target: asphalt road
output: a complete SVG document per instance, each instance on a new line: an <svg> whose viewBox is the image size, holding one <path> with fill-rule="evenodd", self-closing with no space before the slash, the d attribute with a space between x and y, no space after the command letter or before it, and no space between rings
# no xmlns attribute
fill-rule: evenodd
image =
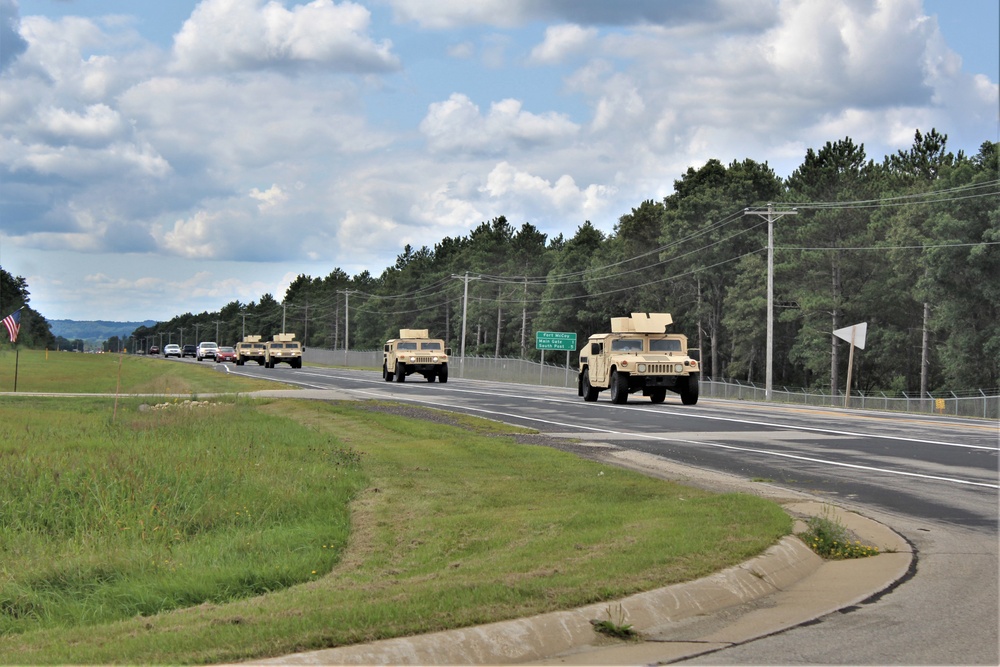
<svg viewBox="0 0 1000 667"><path fill-rule="evenodd" d="M998 632L1000 601L998 545L1000 423L993 421L703 399L695 406L684 406L671 394L661 406L634 395L626 405L612 405L605 391L596 403L586 403L571 390L453 379L443 386L413 375L404 383L384 382L378 373L307 367L300 370L226 365L220 371L267 377L304 387L342 389L359 398L392 399L460 411L535 428L544 433L606 443L663 457L681 464L731 475L744 481L807 493L882 521L904 536L916 548L916 565L910 577L877 598L799 628L690 660L692 664L986 664L999 665Z"/></svg>

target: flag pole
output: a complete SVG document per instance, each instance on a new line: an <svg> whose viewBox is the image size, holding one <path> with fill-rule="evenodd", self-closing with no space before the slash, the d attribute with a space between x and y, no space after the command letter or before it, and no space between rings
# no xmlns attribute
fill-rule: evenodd
<svg viewBox="0 0 1000 667"><path fill-rule="evenodd" d="M14 388L13 390L15 394L17 391L18 367L19 367L19 346L15 344L15 365L14 384Z"/></svg>

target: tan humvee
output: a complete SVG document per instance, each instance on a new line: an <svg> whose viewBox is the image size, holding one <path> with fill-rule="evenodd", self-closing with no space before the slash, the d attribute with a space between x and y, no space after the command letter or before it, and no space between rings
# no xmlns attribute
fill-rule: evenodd
<svg viewBox="0 0 1000 667"><path fill-rule="evenodd" d="M286 363L293 368L302 368L302 349L300 343L294 340L294 333L280 333L274 335L271 341L266 342L264 347L265 357L264 367L273 369L277 363Z"/></svg>
<svg viewBox="0 0 1000 667"><path fill-rule="evenodd" d="M451 353L450 348L446 348L443 340L430 338L428 329L401 329L399 339L389 339L384 346L384 357L382 373L384 381L404 382L407 375L418 373L424 376L428 382L438 381L445 383L448 379L448 357Z"/></svg>
<svg viewBox="0 0 1000 667"><path fill-rule="evenodd" d="M260 365L265 365L265 347L261 340L261 335L251 335L246 337L235 345L236 359L236 365L243 365L248 361L255 361Z"/></svg>
<svg viewBox="0 0 1000 667"><path fill-rule="evenodd" d="M629 393L642 392L653 403L662 403L668 390L679 394L684 405L696 405L699 395L699 364L696 351L688 348L687 337L681 334L667 334L666 329L672 322L672 315L665 313L632 313L630 317L611 318L611 333L592 334L579 354L580 370L578 378L578 395L583 396L585 401L596 401L600 391L610 390L611 402L620 404L627 403Z"/></svg>

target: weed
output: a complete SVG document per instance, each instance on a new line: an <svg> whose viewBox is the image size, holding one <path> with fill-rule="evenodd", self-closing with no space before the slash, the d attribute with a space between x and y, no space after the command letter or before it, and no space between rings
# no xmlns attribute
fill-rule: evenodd
<svg viewBox="0 0 1000 667"><path fill-rule="evenodd" d="M807 520L807 530L800 535L801 539L820 556L831 559L845 559L860 558L878 555L879 551L878 547L866 545L857 540L852 541L846 528L837 520L828 514L824 516L815 516Z"/></svg>
<svg viewBox="0 0 1000 667"><path fill-rule="evenodd" d="M627 616L620 602L614 611L610 605L606 608L607 619L603 620L594 619L590 621L596 631L606 635L621 639L633 639L637 638L637 633L631 624L627 623Z"/></svg>

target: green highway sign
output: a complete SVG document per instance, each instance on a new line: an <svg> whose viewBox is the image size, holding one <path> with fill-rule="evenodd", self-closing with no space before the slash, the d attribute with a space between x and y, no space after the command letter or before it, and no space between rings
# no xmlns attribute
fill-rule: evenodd
<svg viewBox="0 0 1000 667"><path fill-rule="evenodd" d="M572 351L576 350L576 344L577 336L575 332L560 332L538 331L536 334L536 349L541 350L561 350Z"/></svg>

